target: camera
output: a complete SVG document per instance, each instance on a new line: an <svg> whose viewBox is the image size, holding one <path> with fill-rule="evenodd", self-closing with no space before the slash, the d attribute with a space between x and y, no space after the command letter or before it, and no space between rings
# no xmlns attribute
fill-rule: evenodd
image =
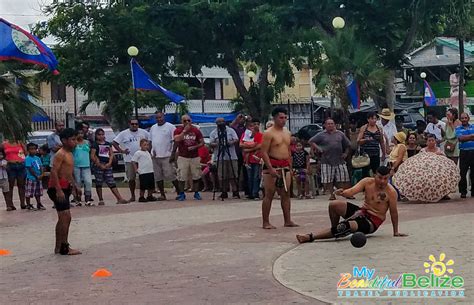
<svg viewBox="0 0 474 305"><path fill-rule="evenodd" d="M224 122L218 122L217 124L217 128L221 131L225 131L226 129L226 123Z"/></svg>

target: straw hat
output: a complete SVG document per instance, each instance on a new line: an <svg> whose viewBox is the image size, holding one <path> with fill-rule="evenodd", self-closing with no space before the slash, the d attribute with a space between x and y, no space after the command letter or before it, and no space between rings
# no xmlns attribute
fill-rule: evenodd
<svg viewBox="0 0 474 305"><path fill-rule="evenodd" d="M395 114L391 112L389 108L386 108L382 109L381 113L378 114L378 116L384 119L388 120L392 120L395 116Z"/></svg>
<svg viewBox="0 0 474 305"><path fill-rule="evenodd" d="M401 131L402 132L397 132L394 136L399 142L403 144L406 140L406 136L405 132Z"/></svg>

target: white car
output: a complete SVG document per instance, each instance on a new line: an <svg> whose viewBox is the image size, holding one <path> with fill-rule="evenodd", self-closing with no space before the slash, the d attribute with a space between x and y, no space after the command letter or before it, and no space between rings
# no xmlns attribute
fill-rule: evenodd
<svg viewBox="0 0 474 305"><path fill-rule="evenodd" d="M38 147L40 147L45 144L47 144L47 137L55 132L51 130L43 130L41 131L34 131L30 133L27 139L27 143L34 143L38 145Z"/></svg>

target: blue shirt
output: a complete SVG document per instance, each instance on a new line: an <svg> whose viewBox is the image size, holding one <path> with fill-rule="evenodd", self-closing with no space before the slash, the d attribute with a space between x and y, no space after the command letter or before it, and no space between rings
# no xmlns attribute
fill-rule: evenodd
<svg viewBox="0 0 474 305"><path fill-rule="evenodd" d="M461 136L470 135L474 135L474 124L468 124L470 125L466 128L462 125L457 127L455 131L458 138ZM474 142L472 139L471 141L463 142L459 141L459 149L462 150L474 150Z"/></svg>
<svg viewBox="0 0 474 305"><path fill-rule="evenodd" d="M73 152L74 162L74 166L78 168L85 168L90 167L90 147L89 142L85 141L83 142L85 143L77 144Z"/></svg>
<svg viewBox="0 0 474 305"><path fill-rule="evenodd" d="M42 164L41 159L37 156L33 156L28 155L25 159L25 166L27 170L27 179L29 180L36 181L37 179L30 172L29 168L33 169L33 171L37 176L41 175L41 168Z"/></svg>

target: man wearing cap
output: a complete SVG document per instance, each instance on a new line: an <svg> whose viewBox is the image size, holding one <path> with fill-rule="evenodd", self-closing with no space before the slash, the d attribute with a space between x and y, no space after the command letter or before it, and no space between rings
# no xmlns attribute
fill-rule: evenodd
<svg viewBox="0 0 474 305"><path fill-rule="evenodd" d="M385 144L386 154L390 154L390 149L393 145L392 140L394 136L397 132L397 129L395 124L393 120L395 116L395 114L388 108L383 108L382 111L377 115L380 117L380 121L377 122L378 126L381 127L384 133L385 140L386 146Z"/></svg>

